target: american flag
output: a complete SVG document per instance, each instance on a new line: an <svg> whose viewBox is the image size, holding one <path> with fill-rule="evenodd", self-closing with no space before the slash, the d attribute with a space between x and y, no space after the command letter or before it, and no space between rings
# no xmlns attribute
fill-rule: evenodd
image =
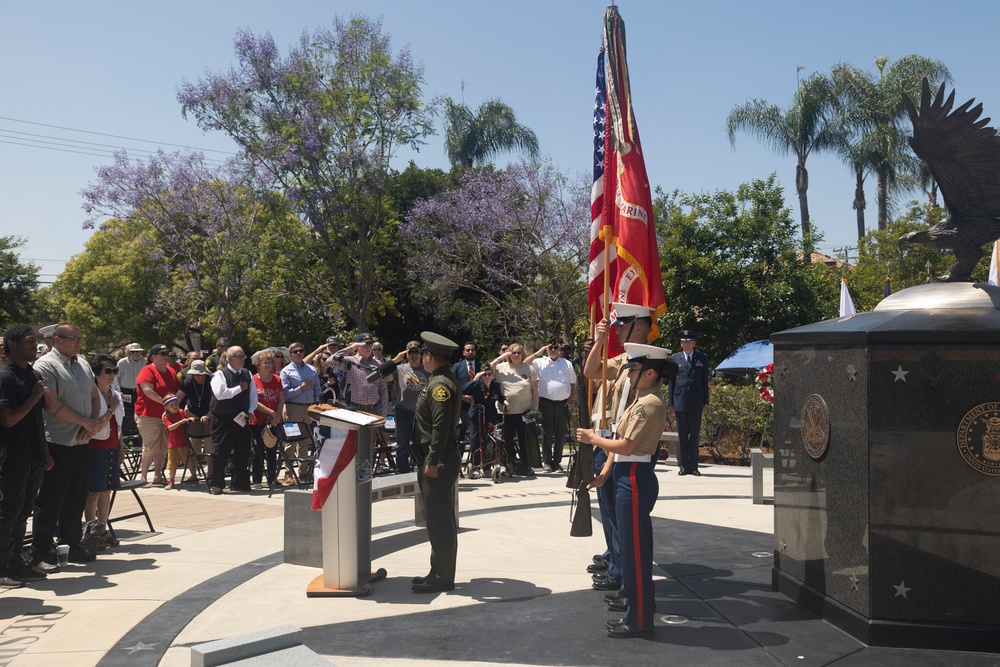
<svg viewBox="0 0 1000 667"><path fill-rule="evenodd" d="M596 97L593 118L594 142L593 181L591 196L591 236L589 274L589 302L593 311L596 307L599 312L595 313L595 319L600 320L606 310L603 282L605 240L601 238L602 214L604 207L604 179L606 151L609 147L606 123L606 80L604 51L602 48L598 57L596 81ZM611 245L612 261L615 257L613 244Z"/></svg>
<svg viewBox="0 0 1000 667"><path fill-rule="evenodd" d="M626 58L624 24L615 6L610 6L605 15L605 40L598 57L594 119L594 180L591 199L592 217L589 277L589 307L596 320L607 315L608 301L648 306L654 310L650 341L658 338L657 317L666 311L650 189L633 109ZM611 348L617 347L617 338L611 337Z"/></svg>

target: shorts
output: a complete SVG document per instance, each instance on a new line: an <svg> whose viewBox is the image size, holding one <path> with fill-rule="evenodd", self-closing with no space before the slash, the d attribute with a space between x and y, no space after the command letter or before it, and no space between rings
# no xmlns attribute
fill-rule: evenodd
<svg viewBox="0 0 1000 667"><path fill-rule="evenodd" d="M175 469L183 462L186 468L193 470L197 468L197 463L192 455L190 456L188 448L169 448L167 454L167 465L168 469Z"/></svg>
<svg viewBox="0 0 1000 667"><path fill-rule="evenodd" d="M119 463L121 455L121 446L110 449L104 449L88 448L87 455L87 488L88 492L96 493L106 491L120 489Z"/></svg>

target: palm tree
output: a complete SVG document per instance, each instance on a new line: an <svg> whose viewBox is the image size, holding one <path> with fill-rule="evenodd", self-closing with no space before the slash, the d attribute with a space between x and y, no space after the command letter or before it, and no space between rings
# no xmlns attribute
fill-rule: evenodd
<svg viewBox="0 0 1000 667"><path fill-rule="evenodd" d="M835 65L832 76L850 136L849 141L857 145L860 153L850 158L841 153L848 165L857 173L858 168L853 158L861 158L866 169L875 172L877 179L878 229L884 230L888 221L888 211L891 194L912 155L907 144L906 112L902 100L903 93L915 100L919 97L922 79L927 77L934 88L951 77L947 67L939 61L912 54L903 57L890 64L887 56L875 59L878 76L847 64Z"/></svg>
<svg viewBox="0 0 1000 667"><path fill-rule="evenodd" d="M456 103L450 98L446 98L444 114L445 128L445 149L453 166L471 167L477 163L482 164L501 152L519 150L524 152L536 159L539 151L537 137L531 129L518 123L512 108L498 99L485 101L474 113L464 102Z"/></svg>
<svg viewBox="0 0 1000 667"><path fill-rule="evenodd" d="M804 258L805 262L810 262L812 247L810 221L807 196L808 176L806 161L810 153L824 150L837 145L840 128L835 110L833 85L830 78L815 72L798 86L791 106L786 110L762 100L753 100L733 108L727 118L726 127L731 144L735 146L735 137L738 130L746 131L772 147L775 151L784 154L794 152L797 158L796 173L796 190L798 195L802 230Z"/></svg>

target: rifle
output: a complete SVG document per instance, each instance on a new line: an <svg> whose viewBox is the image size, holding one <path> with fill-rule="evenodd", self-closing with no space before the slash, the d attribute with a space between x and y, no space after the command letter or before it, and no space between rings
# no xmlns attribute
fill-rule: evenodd
<svg viewBox="0 0 1000 667"><path fill-rule="evenodd" d="M575 492L574 501L571 505L571 526L570 535L574 537L588 537L593 534L592 523L592 517L588 485L588 482L581 482L579 486Z"/></svg>

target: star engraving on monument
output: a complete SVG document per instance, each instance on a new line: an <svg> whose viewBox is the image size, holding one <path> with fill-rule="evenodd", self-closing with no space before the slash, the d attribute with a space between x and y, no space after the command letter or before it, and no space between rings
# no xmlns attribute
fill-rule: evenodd
<svg viewBox="0 0 1000 667"><path fill-rule="evenodd" d="M848 374L850 382L856 382L857 371L853 365L848 365L846 369Z"/></svg>
<svg viewBox="0 0 1000 667"><path fill-rule="evenodd" d="M859 586L860 580L856 574L852 574L850 578L851 583L852 591L859 591Z"/></svg>
<svg viewBox="0 0 1000 667"><path fill-rule="evenodd" d="M906 587L904 580L898 585L894 585L896 592L894 596L895 597L901 596L908 600L907 592L912 590L912 588Z"/></svg>
<svg viewBox="0 0 1000 667"><path fill-rule="evenodd" d="M897 370L891 372L895 377L894 382L902 381L906 382L905 376L911 371L904 371L900 364Z"/></svg>
<svg viewBox="0 0 1000 667"><path fill-rule="evenodd" d="M130 655L142 651L154 651L158 643L146 644L140 641L135 646L129 647L123 647L123 650L128 650Z"/></svg>

